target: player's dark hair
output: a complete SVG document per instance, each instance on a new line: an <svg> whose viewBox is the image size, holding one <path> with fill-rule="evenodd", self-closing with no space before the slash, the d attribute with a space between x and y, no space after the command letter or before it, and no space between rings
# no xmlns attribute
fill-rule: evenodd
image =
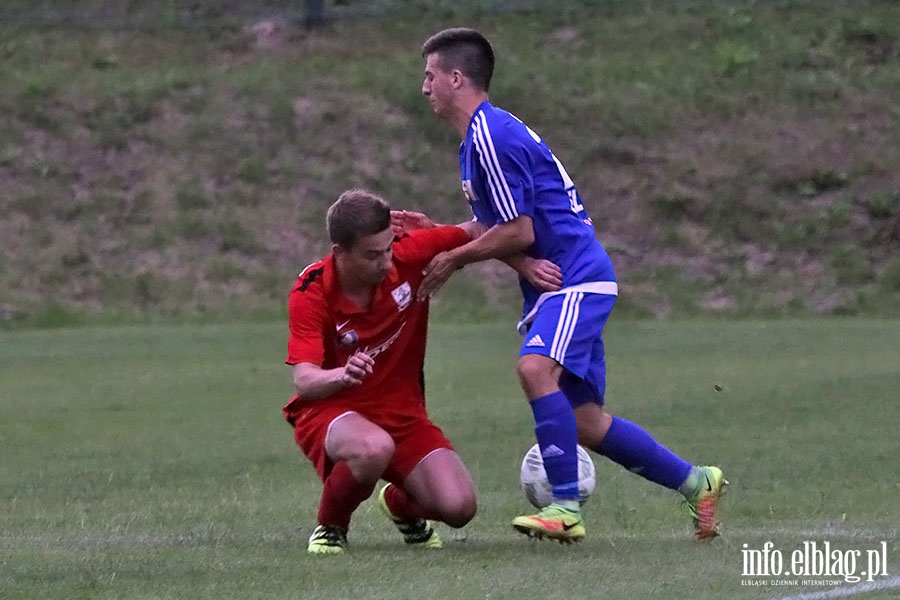
<svg viewBox="0 0 900 600"><path fill-rule="evenodd" d="M440 31L432 36L423 44L422 55L427 58L431 54L437 54L439 65L445 73L457 68L472 81L474 85L485 92L489 91L495 63L494 53L490 42L478 31L468 28L450 28Z"/></svg>
<svg viewBox="0 0 900 600"><path fill-rule="evenodd" d="M339 245L346 249L351 249L360 238L382 232L390 227L390 208L387 202L377 195L364 189L357 188L343 192L338 199L328 210L326 217L326 223L329 236L332 243Z"/></svg>

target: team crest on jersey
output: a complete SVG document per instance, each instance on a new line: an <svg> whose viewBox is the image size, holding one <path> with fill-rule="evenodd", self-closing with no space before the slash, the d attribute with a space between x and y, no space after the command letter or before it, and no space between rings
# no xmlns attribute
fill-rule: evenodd
<svg viewBox="0 0 900 600"><path fill-rule="evenodd" d="M411 287L408 282L405 282L396 288L391 292L394 299L397 304L400 311L405 310L410 305L412 298Z"/></svg>
<svg viewBox="0 0 900 600"><path fill-rule="evenodd" d="M471 203L475 202L476 199L471 186L471 181L467 179L462 180L462 189L465 196L468 202Z"/></svg>
<svg viewBox="0 0 900 600"><path fill-rule="evenodd" d="M340 333L337 338L337 342L339 346L346 348L357 346L359 342L359 337L355 330L350 330L346 332Z"/></svg>

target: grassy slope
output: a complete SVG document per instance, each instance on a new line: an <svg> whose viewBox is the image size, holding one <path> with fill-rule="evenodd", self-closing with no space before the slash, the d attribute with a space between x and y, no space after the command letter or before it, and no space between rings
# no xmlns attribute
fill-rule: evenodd
<svg viewBox="0 0 900 600"><path fill-rule="evenodd" d="M7 28L0 32L0 109L6 117L0 123L0 315L49 324L73 311L135 317L278 311L293 273L326 250L321 231L324 209L342 189L356 184L374 187L399 206L425 209L440 219L459 220L467 215L458 190L454 136L429 113L419 93L421 62L417 49L426 36L449 23L472 22L490 35L500 56L492 97L527 121L549 141L578 184L617 265L623 289L622 312L683 315L710 311L731 314L897 314L900 285L900 155L898 149L900 78L900 7L894 2L869 0L843 3L711 3L701 9L658 3L645 10L582 10L559 14L466 15L341 21L312 34L284 25L268 37L225 25L207 30L104 31ZM508 273L481 267L460 278L450 311L486 311L515 302Z"/></svg>
<svg viewBox="0 0 900 600"><path fill-rule="evenodd" d="M310 466L301 460L279 410L288 393L283 324L208 326L100 327L0 333L0 445L6 449L0 469L0 597L12 599L318 598L429 599L605 598L611 600L659 598L730 599L777 598L798 592L741 586L742 547L761 549L768 540L787 557L806 540L844 551L874 549L885 540L894 589L865 596L866 600L896 598L896 563L900 545L897 517L897 403L900 321L835 319L825 321L659 322L612 321L607 335L610 410L641 424L686 459L721 464L733 484L723 506L724 538L706 546L691 541L689 520L677 508L677 496L595 456L600 486L586 506L589 539L574 547L529 542L512 532L508 521L527 507L515 481L520 459L532 442L531 421L511 369L516 337L510 326L440 326L432 328L427 370L430 410L463 455L479 488L480 510L463 545L443 528L449 547L439 554L410 550L369 500L354 517L350 556L325 561L305 554L305 542L314 520L320 485Z"/></svg>

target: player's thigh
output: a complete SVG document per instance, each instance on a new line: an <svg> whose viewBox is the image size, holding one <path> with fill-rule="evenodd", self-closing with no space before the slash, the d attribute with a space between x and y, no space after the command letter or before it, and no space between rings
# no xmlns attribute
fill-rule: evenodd
<svg viewBox="0 0 900 600"><path fill-rule="evenodd" d="M337 422L341 418L354 412L347 407L340 404L336 404L318 409L305 409L300 411L296 417L294 425L294 440L314 466L319 477L324 481L330 473L334 463L329 457L326 451L326 440L333 422Z"/></svg>
<svg viewBox="0 0 900 600"><path fill-rule="evenodd" d="M475 489L473 481L461 458L454 450L446 448L440 448L431 452L417 464L404 481L404 487L421 502L433 506L437 505L448 499L465 500L474 500L475 494Z"/></svg>
<svg viewBox="0 0 900 600"><path fill-rule="evenodd" d="M526 336L520 351L519 365L521 378L523 361L539 356L546 357L561 365L561 371L553 372L553 382L535 377L532 381L533 392L544 391L550 382L559 386L574 403L589 401L602 403L605 390L605 365L602 333L616 299L613 295L573 293L554 297L542 304ZM523 377L523 387L527 383Z"/></svg>
<svg viewBox="0 0 900 600"><path fill-rule="evenodd" d="M473 518L477 510L477 503L475 487L471 477L458 454L451 449L439 448L428 455L409 473L403 487L418 500L421 504L438 513L442 521L453 527L463 527Z"/></svg>
<svg viewBox="0 0 900 600"><path fill-rule="evenodd" d="M523 357L533 354L549 357L577 376L583 378L587 375L591 364L596 358L597 343L601 340L604 327L615 302L615 296L596 294L572 293L557 295L544 302L538 311L521 346L519 356Z"/></svg>
<svg viewBox="0 0 900 600"><path fill-rule="evenodd" d="M419 501L433 508L464 503L474 503L474 484L465 466L449 440L437 426L426 418L421 418L402 432L394 431L396 448L392 461L385 473L384 478L403 487Z"/></svg>
<svg viewBox="0 0 900 600"><path fill-rule="evenodd" d="M381 427L357 412L343 412L329 423L325 437L324 446L328 458L333 462L346 461L352 464L357 462L374 463L380 463L382 468L388 464L395 450L395 446L390 434Z"/></svg>
<svg viewBox="0 0 900 600"><path fill-rule="evenodd" d="M419 463L435 450L442 449L453 449L452 444L440 428L428 419L424 413L401 426L391 428L390 432L395 444L395 450L391 461L384 475L384 479L399 485L404 485L407 478Z"/></svg>

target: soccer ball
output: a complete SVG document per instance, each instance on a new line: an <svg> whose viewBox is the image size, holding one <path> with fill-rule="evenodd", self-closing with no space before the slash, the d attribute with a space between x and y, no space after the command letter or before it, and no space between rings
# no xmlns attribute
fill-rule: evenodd
<svg viewBox="0 0 900 600"><path fill-rule="evenodd" d="M542 508L553 502L552 487L547 478L539 446L535 444L528 450L523 459L520 472L520 484L523 492L528 501L537 508ZM595 489L596 481L596 473L594 464L588 452L580 444L577 448L578 454L579 500L582 505L586 502Z"/></svg>

